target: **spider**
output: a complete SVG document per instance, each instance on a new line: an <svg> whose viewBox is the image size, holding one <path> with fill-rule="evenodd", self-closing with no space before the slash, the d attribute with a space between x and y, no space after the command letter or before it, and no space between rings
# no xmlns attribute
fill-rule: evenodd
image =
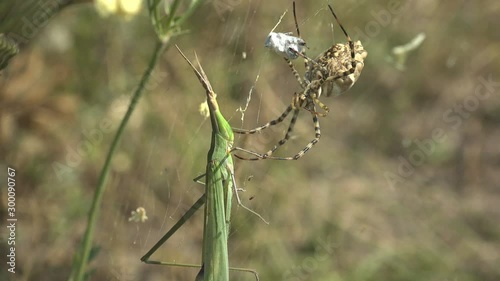
<svg viewBox="0 0 500 281"><path fill-rule="evenodd" d="M359 77L364 65L364 60L367 54L360 41L353 42L338 19L332 7L328 5L331 12L347 39L347 43L344 44L340 43L334 44L315 59L311 59L306 55L305 50L299 51L289 47L288 51L303 58L305 67L305 74L302 79L288 56L284 58L301 87L301 91L294 93L291 103L279 117L259 127L249 130L233 128L234 132L240 134L253 134L261 131L269 127L280 123L293 111L292 117L285 136L270 150L263 154L240 148L238 150L249 154L255 156L254 158L247 158L234 154L237 158L245 160L259 160L264 159L287 160L296 160L300 158L318 142L321 136L320 126L318 116L325 117L329 112L329 108L319 100L320 96L324 93L328 96L336 96L345 92L352 87ZM301 108L311 112L314 125L315 137L300 151L296 155L289 157L276 157L271 155L289 140ZM301 38L296 16L295 1L293 3L293 12L298 38ZM319 106L324 112L318 112L315 107Z"/></svg>

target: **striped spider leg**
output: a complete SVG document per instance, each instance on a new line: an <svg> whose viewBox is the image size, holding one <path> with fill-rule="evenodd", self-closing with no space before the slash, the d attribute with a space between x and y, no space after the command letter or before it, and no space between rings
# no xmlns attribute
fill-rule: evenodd
<svg viewBox="0 0 500 281"><path fill-rule="evenodd" d="M253 134L261 131L269 127L281 123L293 111L292 117L285 136L270 150L263 154L258 153L244 149L237 149L254 156L253 158L248 158L237 155L235 157L245 160L258 160L263 159L286 160L296 160L300 158L319 141L321 134L318 116L325 117L329 112L329 108L319 100L323 92L328 96L336 96L342 94L352 87L359 77L364 66L364 60L367 54L360 41L353 42L340 22L334 12L332 7L328 5L331 12L347 39L347 43L344 44L340 43L334 44L315 59L311 59L305 53L305 49L300 52L290 47L289 51L304 59L305 67L305 74L303 80L289 58L285 56L284 58L302 89L299 93L295 93L291 103L282 114L278 118L252 130L236 129L233 128L234 132L240 134ZM301 108L310 112L312 116L314 126L315 136L304 148L295 155L290 157L276 157L271 155L289 140ZM293 1L293 12L298 38L301 38L296 16L295 5ZM322 112L316 111L316 105L324 111Z"/></svg>

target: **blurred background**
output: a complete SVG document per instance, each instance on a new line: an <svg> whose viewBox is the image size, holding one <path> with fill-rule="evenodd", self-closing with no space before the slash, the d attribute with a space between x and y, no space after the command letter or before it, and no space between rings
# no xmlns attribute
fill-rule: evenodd
<svg viewBox="0 0 500 281"><path fill-rule="evenodd" d="M351 38L361 41L368 53L360 79L346 95L321 99L332 111L321 121L322 140L298 161L236 161L236 181L247 192L239 193L244 203L271 222L267 226L256 216L234 205L230 238L230 265L258 270L261 280L411 280L472 281L500 280L500 145L500 114L499 1L381 1L352 0L348 1L297 1L297 17L309 56L315 57L336 42L347 42L326 6L331 3ZM0 3L0 33L15 35L22 48L0 75L0 153L3 184L7 166L17 169L17 274L6 273L6 231L2 231L2 280L67 280L73 257L84 231L89 207L111 141L150 58L157 40L144 3L138 11L100 9L91 1L74 1L44 21L32 16L59 1L44 1L25 4ZM204 191L202 186L191 181L204 172L211 130L209 122L198 112L205 93L193 73L173 47L163 53L120 143L107 184L93 244L101 250L90 264L91 280L194 280L198 270L142 264L140 259ZM213 0L202 5L184 27L190 32L173 41L192 59L197 54L216 92L222 112L234 127L251 129L279 116L300 88L282 57L264 47L265 39L284 11L289 10L275 32L295 32L291 1ZM156 260L200 263L203 219L201 211L175 234L152 258ZM235 145L265 153L283 137L289 121L256 135L237 136ZM281 156L294 156L315 136L309 113L302 111L290 141L276 153ZM145 222L128 221L132 211L140 207L146 210L148 218ZM255 280L249 273L232 273L232 280ZM2 217L6 218L7 193L2 189ZM300 73L304 73L302 59L294 62ZM240 108L244 108L250 93L250 101L242 119Z"/></svg>

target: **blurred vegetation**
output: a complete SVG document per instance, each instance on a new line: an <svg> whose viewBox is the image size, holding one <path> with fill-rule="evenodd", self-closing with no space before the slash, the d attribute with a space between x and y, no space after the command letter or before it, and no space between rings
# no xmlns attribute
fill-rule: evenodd
<svg viewBox="0 0 500 281"><path fill-rule="evenodd" d="M481 2L391 1L354 0L331 3L353 40L361 40L368 54L360 81L344 96L323 100L331 109L330 115L321 119L322 140L299 161L236 161L236 172L245 204L260 213L272 223L268 226L246 211L235 208L230 238L231 266L257 268L262 280L500 280L500 190L500 102L498 98L500 69L498 32L500 4L493 0ZM145 8L135 17L101 16L91 4L69 5L34 32L0 74L0 154L4 164L18 169L17 209L18 217L16 276L0 274L2 280L65 280L70 273L71 259L82 236L90 203L110 142L152 53L156 38ZM95 271L90 280L193 280L197 270L145 265L138 260L204 191L190 180L204 171L210 126L197 110L205 96L192 73L173 49L163 55L144 96L130 122L114 160L94 241L101 251L90 265ZM235 127L252 128L280 115L299 87L284 60L263 47L265 38L292 1L213 1L204 3L186 24L190 33L176 42L188 55L196 51L218 97L222 112ZM309 46L308 54L315 57L333 43L346 41L327 10L326 3L296 2L301 33ZM195 263L201 258L202 220L201 212L161 249L155 259ZM265 152L283 136L287 123L262 134L238 138L236 145ZM302 113L292 140L278 152L282 155L294 155L314 136L309 115ZM427 35L421 46L407 54L403 71L392 48L408 43L420 33ZM131 211L142 205L150 219L144 223L128 222ZM293 18L289 12L276 31L294 31ZM243 106L252 87L252 99L243 122L237 109ZM2 19L0 33L9 34L13 29ZM234 280L252 280L252 276L234 273ZM432 139L439 128L445 137ZM2 195L2 215L6 208L6 198ZM390 12L397 3L402 4L396 13ZM4 5L0 5L0 15L7 15ZM426 155L422 143L432 147ZM483 81L494 81L487 89ZM2 253L6 253L6 243L1 244ZM295 64L303 72L299 59Z"/></svg>

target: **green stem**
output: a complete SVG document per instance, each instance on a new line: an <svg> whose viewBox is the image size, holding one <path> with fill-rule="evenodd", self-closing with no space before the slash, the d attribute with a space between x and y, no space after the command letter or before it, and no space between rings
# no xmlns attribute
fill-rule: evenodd
<svg viewBox="0 0 500 281"><path fill-rule="evenodd" d="M138 102L144 91L145 86L148 81L160 55L169 45L169 40L163 43L158 42L156 46L152 57L147 69L141 79L140 83L133 96L127 111L117 131L107 155L103 168L100 175L97 188L93 199L88 218L87 227L85 232L80 250L78 252L76 273L72 271L72 278L69 280L82 281L84 276L89 257L92 244L94 230L106 184L110 168L112 159L120 141L126 126Z"/></svg>
<svg viewBox="0 0 500 281"><path fill-rule="evenodd" d="M175 16L177 8L180 2L180 0L175 0L174 3L171 4L169 12L170 12L168 18L165 23L165 27L166 27L168 31L172 25L173 20Z"/></svg>
<svg viewBox="0 0 500 281"><path fill-rule="evenodd" d="M196 10L200 4L204 2L205 1L197 0L193 0L191 3L191 4L187 11L178 19L177 24L179 26L181 26Z"/></svg>

